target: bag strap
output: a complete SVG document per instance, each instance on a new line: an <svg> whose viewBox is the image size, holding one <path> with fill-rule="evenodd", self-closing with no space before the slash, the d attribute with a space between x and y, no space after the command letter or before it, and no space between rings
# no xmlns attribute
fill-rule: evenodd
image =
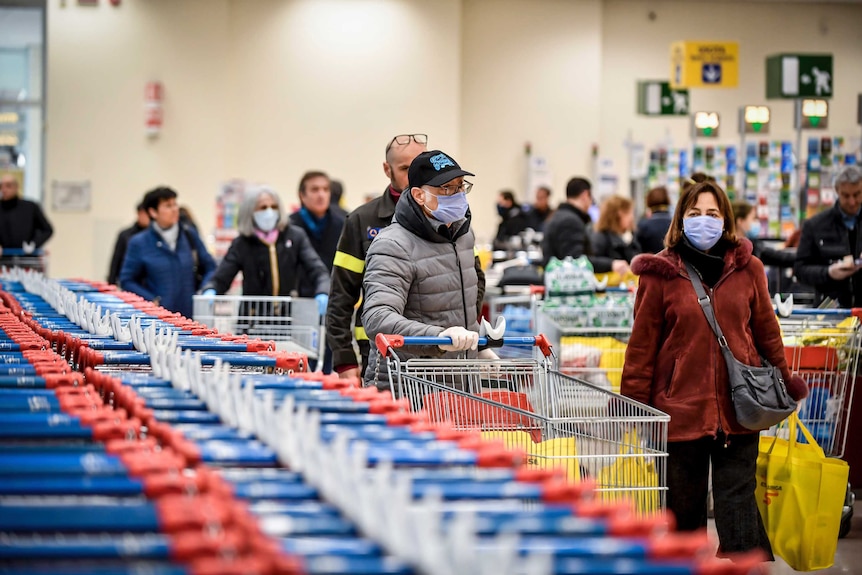
<svg viewBox="0 0 862 575"><path fill-rule="evenodd" d="M699 275L691 264L683 259L689 275L689 277L698 298L698 302L710 326L714 332L723 351L728 349L728 344L718 323L713 310L710 299L706 293Z"/></svg>
<svg viewBox="0 0 862 575"><path fill-rule="evenodd" d="M196 242L194 236L189 228L181 224L183 232L186 238L190 245L191 253L193 261L193 269L196 274L199 266L199 256Z"/></svg>

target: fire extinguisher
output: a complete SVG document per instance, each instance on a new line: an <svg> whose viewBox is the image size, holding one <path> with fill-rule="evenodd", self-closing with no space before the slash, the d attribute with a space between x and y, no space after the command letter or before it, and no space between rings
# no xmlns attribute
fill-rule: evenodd
<svg viewBox="0 0 862 575"><path fill-rule="evenodd" d="M159 136L163 122L163 85L159 82L148 82L145 87L145 126L147 135L151 137Z"/></svg>

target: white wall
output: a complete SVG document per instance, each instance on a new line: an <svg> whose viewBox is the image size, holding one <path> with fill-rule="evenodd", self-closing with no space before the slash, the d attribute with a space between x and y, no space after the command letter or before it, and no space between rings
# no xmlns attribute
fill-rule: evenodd
<svg viewBox="0 0 862 575"><path fill-rule="evenodd" d="M176 187L181 203L189 205L203 230L210 230L214 222L214 199L221 181L235 177L273 184L289 204L295 202L297 181L306 169L323 169L345 182L348 203L355 206L366 193L381 193L387 182L382 170L383 150L394 133L428 132L434 144L457 150L459 121L461 16L459 0L424 1L350 0L152 0L86 8L49 2L48 48L49 52L47 180L91 180L93 187L93 207L89 213L48 213L57 230L51 245L53 276L104 277L116 232L133 221L134 206L146 190L161 183ZM146 139L143 121L144 84L152 79L164 83L164 130L157 139Z"/></svg>
<svg viewBox="0 0 862 575"><path fill-rule="evenodd" d="M830 128L822 134L859 138L860 129L856 122L856 99L862 88L862 5L817 3L699 2L684 0L605 0L602 33L602 61L601 153L613 158L624 183L628 177L627 156L622 144L630 131L634 140L653 147L669 136L677 146L689 142L690 126L688 118L650 118L636 115L636 80L668 78L670 63L670 43L679 40L699 40L738 41L740 48L739 87L734 89L694 89L690 90L692 110L718 111L722 120L721 135L716 143L737 144L738 107L748 104L769 104L772 112L770 139L788 139L795 142L792 101L766 100L765 60L767 56L782 53L833 53L835 97L830 101ZM647 19L649 11L656 15L654 22Z"/></svg>
<svg viewBox="0 0 862 575"><path fill-rule="evenodd" d="M90 180L92 184L92 209L86 213L48 213L56 232L50 244L52 276L105 278L116 231L134 222L135 206L146 190L163 183L177 188L181 202L190 204L197 218L206 224L214 219L210 200L223 176L227 157L226 100L223 89L230 83L225 64L227 57L228 4L226 0L149 0L145 2L125 2L115 10L106 2L95 8L82 8L69 1L63 9L55 2L49 2L48 24L47 141L46 206L51 206L50 180ZM154 79L165 84L164 128L160 137L149 141L144 130L144 85Z"/></svg>
<svg viewBox="0 0 862 575"><path fill-rule="evenodd" d="M380 194L388 183L382 168L385 146L396 133L428 133L431 145L452 148L457 145L459 118L461 21L459 1L325 0L260 0L253 2L231 2L231 106L224 113L230 124L231 175L273 184L289 203L296 203L298 181L307 169L321 169L344 182L347 204L356 207L367 193Z"/></svg>
<svg viewBox="0 0 862 575"><path fill-rule="evenodd" d="M381 167L384 146L394 133L428 132L431 145L446 150L477 175L471 200L479 239L489 240L496 228L495 197L505 186L525 194L525 143L550 162L557 202L570 176L592 173L591 146L598 143L601 155L613 158L623 183L628 176L623 142L631 129L634 138L652 146L668 133L681 143L688 138L688 121L646 119L635 114L635 81L668 76L670 42L682 39L727 39L741 42L740 88L729 90L695 90L692 107L720 111L726 142L736 142L734 121L739 104L765 102L764 57L777 52L833 52L836 97L832 101L830 134L856 137L855 98L862 90L862 5L816 3L698 2L683 0L216 0L150 0L87 8L51 0L48 13L47 155L45 204L50 206L50 180L91 180L94 206L88 213L49 213L57 232L51 244L53 276L104 277L116 232L133 221L133 207L147 188L164 183L176 187L205 230L213 228L213 200L220 182L235 177L273 184L290 204L296 201L296 186L303 170L320 168L345 181L348 205L356 206L367 193L379 193L386 183ZM161 137L148 141L143 127L143 85L155 79L165 86L165 122ZM774 137L792 137L791 102L772 102ZM650 9L658 16L653 23L646 19Z"/></svg>
<svg viewBox="0 0 862 575"><path fill-rule="evenodd" d="M565 182L575 174L589 175L591 145L598 141L601 76L601 2L597 0L464 0L464 32L462 122L462 154L457 158L461 164L477 174L471 205L480 241L492 239L499 219L493 207L500 189L511 188L523 199L525 192L525 143L530 142L534 154L546 157L554 176L555 199L563 199Z"/></svg>

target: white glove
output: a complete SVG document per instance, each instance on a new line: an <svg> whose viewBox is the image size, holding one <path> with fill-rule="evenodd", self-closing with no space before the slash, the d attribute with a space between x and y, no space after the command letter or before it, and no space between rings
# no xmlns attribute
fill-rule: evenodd
<svg viewBox="0 0 862 575"><path fill-rule="evenodd" d="M23 252L26 254L32 254L35 250L35 243L33 242L23 242L22 247Z"/></svg>
<svg viewBox="0 0 862 575"><path fill-rule="evenodd" d="M452 341L452 345L439 345L438 347L444 351L457 351L476 350L479 336L477 332L471 331L459 326L454 326L444 330L438 335L441 337L450 337Z"/></svg>
<svg viewBox="0 0 862 575"><path fill-rule="evenodd" d="M480 351L479 350L478 357L480 359L495 360L499 360L499 356L491 349L487 348Z"/></svg>

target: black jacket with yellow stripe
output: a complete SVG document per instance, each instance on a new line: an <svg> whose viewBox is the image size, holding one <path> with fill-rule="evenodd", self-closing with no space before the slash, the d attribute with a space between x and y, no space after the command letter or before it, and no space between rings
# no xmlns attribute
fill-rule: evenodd
<svg viewBox="0 0 862 575"><path fill-rule="evenodd" d="M326 330L327 342L333 352L333 369L340 370L359 365L353 346L354 337L359 342L368 340L361 322L362 306L356 311L356 305L361 299L366 256L369 246L380 230L390 225L395 211L395 201L388 186L383 194L353 210L347 217L338 245L331 274L331 287L326 319ZM476 257L476 268L479 279L477 309L480 313L485 289L485 279L478 257ZM355 312L355 328L351 331Z"/></svg>

